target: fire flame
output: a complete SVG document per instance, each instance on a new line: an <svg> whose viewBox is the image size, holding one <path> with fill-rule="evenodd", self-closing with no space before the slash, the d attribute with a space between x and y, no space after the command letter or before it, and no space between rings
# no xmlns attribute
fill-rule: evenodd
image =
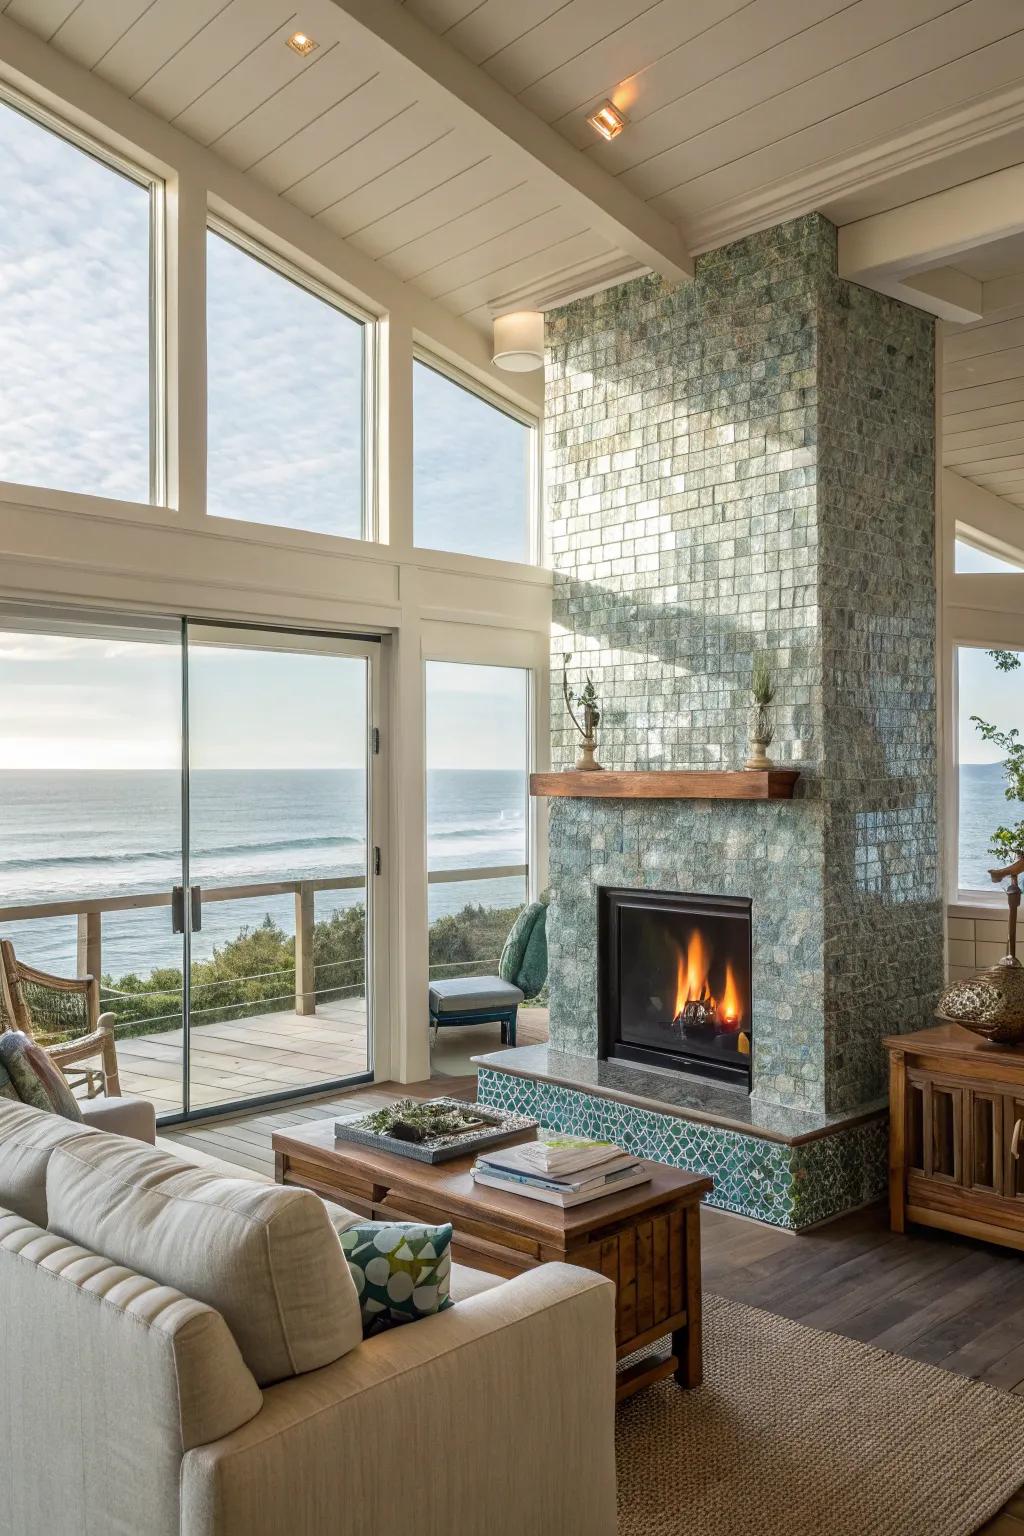
<svg viewBox="0 0 1024 1536"><path fill-rule="evenodd" d="M695 929L690 933L685 954L680 948L677 953L676 997L673 1018L679 1018L688 1002L700 1002L713 1005L721 1028L739 1030L742 1013L741 997L731 961L726 962L724 983L721 999L716 999L710 989L709 977L712 955L701 931Z"/></svg>
<svg viewBox="0 0 1024 1536"><path fill-rule="evenodd" d="M725 979L720 1011L720 1017L723 1024L733 1028L738 1027L741 1013L741 1005L739 989L736 982L731 962L727 961L725 971Z"/></svg>

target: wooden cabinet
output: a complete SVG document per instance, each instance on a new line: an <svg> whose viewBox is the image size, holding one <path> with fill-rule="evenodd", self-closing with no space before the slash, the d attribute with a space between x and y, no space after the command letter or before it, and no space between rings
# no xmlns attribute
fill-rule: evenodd
<svg viewBox="0 0 1024 1536"><path fill-rule="evenodd" d="M991 1045L956 1025L942 1025L884 1041L890 1056L890 1207L893 1230L903 1231L907 1222L937 1227L1024 1249L1024 1049Z"/></svg>

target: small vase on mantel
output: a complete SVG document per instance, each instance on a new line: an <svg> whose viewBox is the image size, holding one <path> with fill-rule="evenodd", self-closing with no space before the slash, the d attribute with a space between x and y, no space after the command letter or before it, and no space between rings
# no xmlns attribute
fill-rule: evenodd
<svg viewBox="0 0 1024 1536"><path fill-rule="evenodd" d="M758 654L754 657L751 685L752 706L751 713L749 755L744 768L753 771L766 771L776 766L766 754L774 736L774 726L771 716L771 705L775 696L775 687L767 659L764 655Z"/></svg>
<svg viewBox="0 0 1024 1536"><path fill-rule="evenodd" d="M571 653L563 653L563 695L569 715L580 736L579 756L573 770L577 772L602 771L603 767L596 759L596 731L601 718L600 707L592 677L587 672L585 685L577 695L568 683L568 665L572 658ZM577 715L574 703L580 711Z"/></svg>

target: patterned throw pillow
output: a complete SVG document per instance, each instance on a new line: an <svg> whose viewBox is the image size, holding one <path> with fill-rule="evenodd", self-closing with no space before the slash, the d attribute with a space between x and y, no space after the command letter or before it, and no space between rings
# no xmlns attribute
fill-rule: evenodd
<svg viewBox="0 0 1024 1536"><path fill-rule="evenodd" d="M5 1031L0 1034L0 1065L22 1102L40 1110L55 1113L74 1121L82 1122L81 1110L63 1075L44 1049L21 1031Z"/></svg>
<svg viewBox="0 0 1024 1536"><path fill-rule="evenodd" d="M20 1102L20 1096L15 1088L5 1067L0 1063L0 1098L11 1100L16 1102Z"/></svg>
<svg viewBox="0 0 1024 1536"><path fill-rule="evenodd" d="M451 1306L450 1289L452 1224L432 1227L412 1223L359 1222L338 1233L360 1300L364 1338L379 1328L409 1322L435 1314Z"/></svg>

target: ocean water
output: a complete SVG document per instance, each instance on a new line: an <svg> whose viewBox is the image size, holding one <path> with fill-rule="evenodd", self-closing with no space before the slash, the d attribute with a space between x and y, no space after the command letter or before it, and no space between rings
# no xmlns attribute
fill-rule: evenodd
<svg viewBox="0 0 1024 1536"><path fill-rule="evenodd" d="M5 772L0 772L0 906L61 902L83 897L128 897L168 890L181 880L181 792L179 776L169 772ZM190 815L191 881L206 886L227 886L362 874L366 866L366 783L361 769L292 771L206 770L192 773ZM429 867L435 869L526 863L526 782L522 771L432 771L428 779ZM103 970L114 977L181 965L181 941L170 933L170 909L165 907L103 914ZM197 960L270 913L288 933L294 932L294 898L289 895L203 904L203 930L192 941ZM73 974L76 962L76 919L69 917L4 924L3 933L29 963L60 973ZM430 886L428 907L431 919L472 902L506 908L524 900L523 877ZM363 890L317 893L315 911L318 920L365 898Z"/></svg>
<svg viewBox="0 0 1024 1536"><path fill-rule="evenodd" d="M1024 803L1005 799L1006 780L1001 762L989 764L963 764L960 769L959 852L960 885L962 889L996 891L988 876L988 870L998 861L988 852L992 834L998 826L1014 826L1024 820Z"/></svg>
<svg viewBox="0 0 1024 1536"><path fill-rule="evenodd" d="M0 772L0 906L67 901L81 897L130 897L169 889L181 880L181 782L173 772ZM191 878L196 884L221 886L350 875L365 871L365 778L360 770L226 771L193 772L191 806ZM440 869L526 863L526 783L521 771L432 771L428 780L429 868ZM1024 818L1024 807L1006 800L1000 763L961 768L960 849L961 886L990 890L988 845L995 826ZM169 907L104 914L103 965L107 975L145 974L159 967L181 967L181 942L171 934ZM193 940L197 960L269 914L290 934L294 926L294 900L286 896L203 904L203 929ZM59 973L73 974L76 963L76 924L69 917L4 924L3 931L26 961ZM471 902L507 908L525 899L522 877L431 885L427 904L431 919ZM364 898L362 889L318 894L315 908L318 921Z"/></svg>

